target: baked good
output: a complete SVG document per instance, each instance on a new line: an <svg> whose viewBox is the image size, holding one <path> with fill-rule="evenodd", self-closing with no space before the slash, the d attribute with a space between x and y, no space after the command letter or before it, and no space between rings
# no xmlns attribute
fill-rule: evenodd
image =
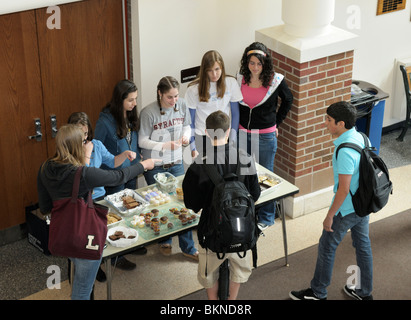
<svg viewBox="0 0 411 320"><path fill-rule="evenodd" d="M122 199L124 207L128 208L126 209L131 209L135 208L140 205L140 202L136 201L132 196L123 196Z"/></svg>
<svg viewBox="0 0 411 320"><path fill-rule="evenodd" d="M184 199L183 190L182 188L176 188L177 199L182 200Z"/></svg>
<svg viewBox="0 0 411 320"><path fill-rule="evenodd" d="M167 224L167 227L170 229L174 227L174 224L170 222L170 223Z"/></svg>
<svg viewBox="0 0 411 320"><path fill-rule="evenodd" d="M107 215L107 223L108 225L114 223L118 222L118 221L122 220L122 218L114 213L110 212Z"/></svg>
<svg viewBox="0 0 411 320"><path fill-rule="evenodd" d="M168 221L168 217L167 216L163 216L160 218L160 222L163 224L167 223Z"/></svg>
<svg viewBox="0 0 411 320"><path fill-rule="evenodd" d="M115 241L121 238L125 238L125 236L123 232L121 231L115 231L114 234L110 235L109 238L110 240Z"/></svg>
<svg viewBox="0 0 411 320"><path fill-rule="evenodd" d="M181 212L177 210L173 212L174 217L177 219L179 219L179 217L181 213Z"/></svg>
<svg viewBox="0 0 411 320"><path fill-rule="evenodd" d="M152 212L154 217L158 216L159 212L159 210L157 209L152 209L151 212L151 214Z"/></svg>

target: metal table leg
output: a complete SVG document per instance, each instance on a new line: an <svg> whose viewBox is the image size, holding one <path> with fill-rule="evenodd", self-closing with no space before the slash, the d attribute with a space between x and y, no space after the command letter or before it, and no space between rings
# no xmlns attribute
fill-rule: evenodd
<svg viewBox="0 0 411 320"><path fill-rule="evenodd" d="M284 246L285 260L285 266L289 266L288 261L288 247L287 240L286 225L284 207L284 199L281 199L280 202L280 215L282 222L283 241ZM278 207L277 208L278 210Z"/></svg>
<svg viewBox="0 0 411 320"><path fill-rule="evenodd" d="M105 260L105 264L107 283L107 300L111 300L112 299L111 288L112 276L111 263L111 259L107 259Z"/></svg>

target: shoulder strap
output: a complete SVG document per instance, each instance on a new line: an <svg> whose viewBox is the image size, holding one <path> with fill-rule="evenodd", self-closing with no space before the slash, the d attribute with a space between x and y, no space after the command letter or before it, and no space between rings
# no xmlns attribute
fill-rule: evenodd
<svg viewBox="0 0 411 320"><path fill-rule="evenodd" d="M80 184L80 180L82 172L83 166L81 166L77 168L75 175L74 182L73 181L72 196L71 201L74 202L76 202L78 198L79 188ZM91 189L88 193L88 197L87 202L89 208L93 208L94 206L92 196L92 191Z"/></svg>
<svg viewBox="0 0 411 320"><path fill-rule="evenodd" d="M72 190L72 201L76 201L78 197L78 196L80 181L82 170L83 167L81 166L79 167L78 167L76 171L74 180Z"/></svg>
<svg viewBox="0 0 411 320"><path fill-rule="evenodd" d="M221 175L219 173L216 166L212 164L204 164L204 169L206 173L215 185L217 185L223 181L223 179Z"/></svg>
<svg viewBox="0 0 411 320"><path fill-rule="evenodd" d="M346 147L353 149L360 153L362 152L363 148L356 144L347 142L348 143L343 143L338 146L336 152L336 158L337 160L338 156L339 149ZM364 149L366 148L370 148L369 141L367 136L365 133L358 131L362 136L364 140Z"/></svg>
<svg viewBox="0 0 411 320"><path fill-rule="evenodd" d="M338 157L338 153L341 148L347 147L355 150L360 153L362 152L363 148L362 148L356 144L352 143L343 143L339 145L336 151L336 160Z"/></svg>

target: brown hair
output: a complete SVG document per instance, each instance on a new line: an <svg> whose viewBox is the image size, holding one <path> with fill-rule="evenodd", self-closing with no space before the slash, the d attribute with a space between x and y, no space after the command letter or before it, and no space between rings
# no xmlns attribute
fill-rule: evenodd
<svg viewBox="0 0 411 320"><path fill-rule="evenodd" d="M209 78L207 72L210 71L216 62L218 63L221 69L221 76L217 82L217 94L218 98L223 98L226 90L225 81L226 76L224 62L222 56L218 52L214 50L210 50L204 54L201 63L200 70L198 76L194 81L189 84L189 86L196 84L198 84L198 88L199 98L200 102L208 102L210 97L209 91L210 87L210 83Z"/></svg>
<svg viewBox="0 0 411 320"><path fill-rule="evenodd" d="M75 124L79 125L86 126L88 127L88 131L87 140L90 141L93 139L93 132L92 128L91 123L88 116L85 112L75 112L70 115L68 120L68 124Z"/></svg>

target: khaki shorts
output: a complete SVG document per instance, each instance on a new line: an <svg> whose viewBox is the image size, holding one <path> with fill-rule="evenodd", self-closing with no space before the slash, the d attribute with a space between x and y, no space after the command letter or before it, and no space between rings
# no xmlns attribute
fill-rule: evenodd
<svg viewBox="0 0 411 320"><path fill-rule="evenodd" d="M210 250L206 250L200 247L199 251L198 280L204 288L212 288L219 277L219 267L227 258L229 262L230 280L237 283L246 283L251 274L252 270L252 254L251 250L248 250L244 258L240 258L237 253L227 253L223 259L218 259L217 255ZM207 267L207 277L205 273Z"/></svg>

